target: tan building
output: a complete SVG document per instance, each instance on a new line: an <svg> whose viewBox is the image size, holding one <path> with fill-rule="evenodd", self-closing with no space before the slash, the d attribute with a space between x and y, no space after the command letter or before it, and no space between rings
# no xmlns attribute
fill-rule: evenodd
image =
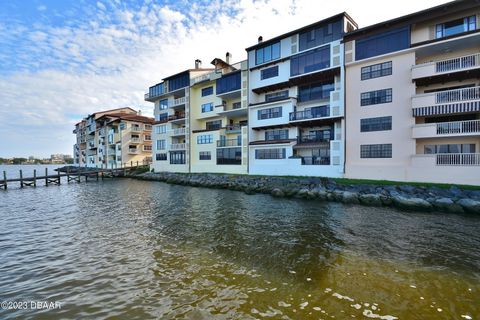
<svg viewBox="0 0 480 320"><path fill-rule="evenodd" d="M225 61L217 58L211 62L216 68L211 72L192 79L190 89L190 127L191 131L190 156L190 172L203 172L226 173L246 174L248 161L248 140L247 119L248 115L247 100L248 73L246 61L230 64L231 56L227 52Z"/></svg>
<svg viewBox="0 0 480 320"><path fill-rule="evenodd" d="M150 163L152 155L152 140L151 135L154 119L142 116L138 112L131 108L120 108L95 113L87 117L79 123L74 131L77 135L77 145L73 148L78 151L78 158L76 153L74 153L74 163L82 166L95 167L106 167L110 168L139 163ZM85 147L78 141L84 141ZM84 133L85 139L82 138L82 132Z"/></svg>
<svg viewBox="0 0 480 320"><path fill-rule="evenodd" d="M480 184L480 13L480 4L475 0L453 2L351 32L345 36L346 100L346 178L355 178L469 184Z"/></svg>

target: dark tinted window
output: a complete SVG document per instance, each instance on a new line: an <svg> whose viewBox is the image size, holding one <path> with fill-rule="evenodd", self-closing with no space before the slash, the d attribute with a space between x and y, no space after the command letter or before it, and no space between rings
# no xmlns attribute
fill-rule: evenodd
<svg viewBox="0 0 480 320"><path fill-rule="evenodd" d="M373 36L369 38L356 41L355 50L355 59L359 60L401 50L408 48L410 44L409 32L409 28L403 28Z"/></svg>
<svg viewBox="0 0 480 320"><path fill-rule="evenodd" d="M168 79L168 86L169 92L185 87L189 86L190 83L189 74L190 73L186 72Z"/></svg>
<svg viewBox="0 0 480 320"><path fill-rule="evenodd" d="M327 68L330 66L330 46L327 45L323 47L292 57L290 66L291 70L290 75L294 76L319 70Z"/></svg>
<svg viewBox="0 0 480 320"><path fill-rule="evenodd" d="M213 94L213 86L205 88L202 89L202 97L205 96L207 96Z"/></svg>
<svg viewBox="0 0 480 320"><path fill-rule="evenodd" d="M272 67L261 70L261 80L266 79L278 76L278 66L273 66L275 67Z"/></svg>
<svg viewBox="0 0 480 320"><path fill-rule="evenodd" d="M223 76L219 79L216 80L216 91L217 95L220 94L231 91L238 90L241 88L241 76L240 72L236 72Z"/></svg>
<svg viewBox="0 0 480 320"><path fill-rule="evenodd" d="M318 46L333 41L340 39L342 36L342 24L341 20L331 23L308 30L299 34L299 50L301 51Z"/></svg>
<svg viewBox="0 0 480 320"><path fill-rule="evenodd" d="M314 83L316 84L311 84L299 87L298 102L302 102L307 101L321 99L329 99L331 91L334 91L334 83Z"/></svg>

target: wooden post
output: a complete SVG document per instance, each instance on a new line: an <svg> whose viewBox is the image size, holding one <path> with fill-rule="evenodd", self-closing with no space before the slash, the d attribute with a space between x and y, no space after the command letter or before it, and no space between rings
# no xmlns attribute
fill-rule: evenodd
<svg viewBox="0 0 480 320"><path fill-rule="evenodd" d="M138 168L139 164L138 159L136 165Z"/></svg>
<svg viewBox="0 0 480 320"><path fill-rule="evenodd" d="M69 167L67 167L67 185L70 181L69 170Z"/></svg>
<svg viewBox="0 0 480 320"><path fill-rule="evenodd" d="M33 174L33 186L36 187L36 169L34 169Z"/></svg>
<svg viewBox="0 0 480 320"><path fill-rule="evenodd" d="M57 171L58 175L58 185L62 184L61 183L61 180L60 171Z"/></svg>
<svg viewBox="0 0 480 320"><path fill-rule="evenodd" d="M99 173L100 172L96 171L96 179L98 182L99 178Z"/></svg>
<svg viewBox="0 0 480 320"><path fill-rule="evenodd" d="M22 188L24 187L23 178L23 174L21 169L19 170L20 176L20 187Z"/></svg>
<svg viewBox="0 0 480 320"><path fill-rule="evenodd" d="M3 174L4 186L3 186L6 191L7 188L7 182L6 171L3 171Z"/></svg>
<svg viewBox="0 0 480 320"><path fill-rule="evenodd" d="M133 167L133 161L131 161L130 166L131 167Z"/></svg>
<svg viewBox="0 0 480 320"><path fill-rule="evenodd" d="M45 184L48 188L48 168L45 168Z"/></svg>

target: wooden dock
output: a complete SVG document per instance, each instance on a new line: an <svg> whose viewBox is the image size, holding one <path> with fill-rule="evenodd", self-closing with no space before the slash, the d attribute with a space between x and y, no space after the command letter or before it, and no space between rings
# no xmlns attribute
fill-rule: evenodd
<svg viewBox="0 0 480 320"><path fill-rule="evenodd" d="M14 183L20 183L20 188L29 187L36 187L38 182L42 182L43 180L45 186L54 185L61 185L62 181L62 178L66 178L66 183L75 182L88 182L89 180L97 181L111 178L124 176L129 172L141 167L147 166L149 164L141 164L132 162L129 166L125 165L118 168L113 168L109 169L105 168L89 168L79 167L72 171L68 166L65 172L58 171L55 173L49 173L46 167L43 175L38 175L36 169L33 170L33 176L25 177L22 170L19 170L19 174L18 178L13 178L7 179L6 171L3 171L3 176L0 180L0 189L7 190L9 184Z"/></svg>

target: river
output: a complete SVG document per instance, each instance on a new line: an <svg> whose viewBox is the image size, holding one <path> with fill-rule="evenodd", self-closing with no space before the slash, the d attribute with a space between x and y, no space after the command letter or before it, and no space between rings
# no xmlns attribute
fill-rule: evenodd
<svg viewBox="0 0 480 320"><path fill-rule="evenodd" d="M240 192L169 185L165 183L125 179L63 184L59 186L0 190L0 301L9 303L10 310L0 310L0 319L92 319L107 318L144 319L358 319L480 319L480 217L472 215L403 212L388 208L376 208L294 199L279 199L266 195L247 195Z"/></svg>

